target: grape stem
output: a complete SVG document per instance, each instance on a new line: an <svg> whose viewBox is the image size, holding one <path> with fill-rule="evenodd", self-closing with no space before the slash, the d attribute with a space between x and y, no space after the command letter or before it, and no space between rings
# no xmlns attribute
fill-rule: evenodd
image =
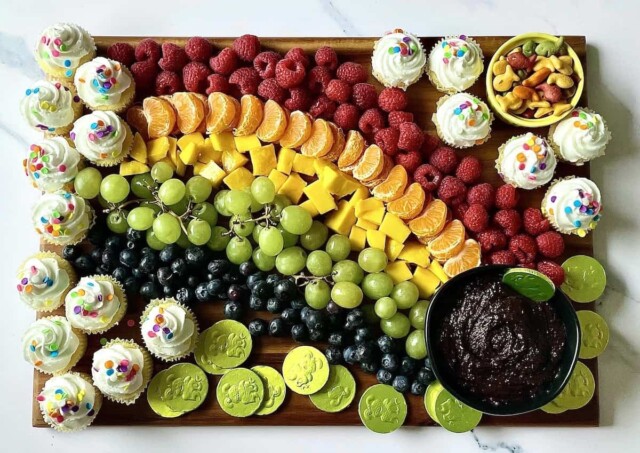
<svg viewBox="0 0 640 453"><path fill-rule="evenodd" d="M330 285L333 285L333 280L328 276L311 276L303 274L297 274L292 276L296 285L305 286L313 282L318 281L324 281Z"/></svg>

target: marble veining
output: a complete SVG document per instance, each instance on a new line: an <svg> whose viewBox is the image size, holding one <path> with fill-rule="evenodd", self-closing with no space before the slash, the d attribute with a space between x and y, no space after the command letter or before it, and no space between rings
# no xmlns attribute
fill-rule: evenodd
<svg viewBox="0 0 640 453"><path fill-rule="evenodd" d="M523 453L522 449L519 445L515 444L508 444L504 442L499 442L491 444L483 442L479 437L477 433L478 429L476 429L471 431L471 434L479 449L483 451L499 452L504 451L511 453Z"/></svg>

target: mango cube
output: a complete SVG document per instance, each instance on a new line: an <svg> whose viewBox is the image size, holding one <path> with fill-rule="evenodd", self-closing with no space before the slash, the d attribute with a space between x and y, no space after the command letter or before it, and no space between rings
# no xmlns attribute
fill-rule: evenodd
<svg viewBox="0 0 640 453"><path fill-rule="evenodd" d="M377 208L371 211L367 211L361 214L360 218L369 222L379 225L382 223L384 217L386 212L385 208Z"/></svg>
<svg viewBox="0 0 640 453"><path fill-rule="evenodd" d="M351 251L362 251L365 247L366 235L366 231L354 225L351 229L349 234L349 238L351 246Z"/></svg>
<svg viewBox="0 0 640 453"><path fill-rule="evenodd" d="M186 172L186 166L179 156L181 154L178 150L177 155L177 156L173 165L176 172L179 176L185 176ZM162 160L165 160L170 158L166 158Z"/></svg>
<svg viewBox="0 0 640 453"><path fill-rule="evenodd" d="M309 176L313 176L316 174L314 164L315 158L311 156L304 155L296 152L292 165L292 170L305 175Z"/></svg>
<svg viewBox="0 0 640 453"><path fill-rule="evenodd" d="M326 159L320 158L316 158L314 161L314 166L315 172L321 180L324 176L324 172L325 168L331 168L337 170L338 168L335 164L330 161Z"/></svg>
<svg viewBox="0 0 640 453"><path fill-rule="evenodd" d="M177 146L183 151L188 145L192 143L199 147L203 145L205 140L204 136L199 132L195 132L188 134L184 135L177 140Z"/></svg>
<svg viewBox="0 0 640 453"><path fill-rule="evenodd" d="M168 137L161 137L147 142L147 158L151 164L155 163L166 157L169 152L171 145Z"/></svg>
<svg viewBox="0 0 640 453"><path fill-rule="evenodd" d="M274 184L276 193L277 193L282 185L286 180L288 176L274 169L269 173L268 177Z"/></svg>
<svg viewBox="0 0 640 453"><path fill-rule="evenodd" d="M383 208L384 210L384 205L382 201L376 198L372 197L365 199L358 202L355 207L356 217L360 218L364 212L374 211L377 209Z"/></svg>
<svg viewBox="0 0 640 453"><path fill-rule="evenodd" d="M230 173L236 169L244 166L248 162L248 158L244 155L234 150L228 151L222 151L222 166L224 170L228 173Z"/></svg>
<svg viewBox="0 0 640 453"><path fill-rule="evenodd" d="M201 171L206 167L207 163L205 163L198 161L193 166L193 174L196 175L200 175Z"/></svg>
<svg viewBox="0 0 640 453"><path fill-rule="evenodd" d="M435 292L435 291L441 283L440 279L428 269L420 267L417 267L413 274L413 278L410 280L418 287L419 293L420 298L426 299L431 297Z"/></svg>
<svg viewBox="0 0 640 453"><path fill-rule="evenodd" d="M418 242L407 242L404 246L398 258L409 262L421 267L428 267L430 262L430 255L428 250L426 246Z"/></svg>
<svg viewBox="0 0 640 453"><path fill-rule="evenodd" d="M249 151L253 149L261 147L262 145L261 141L258 139L257 135L253 134L248 136L235 136L234 138L235 146L236 150L242 153Z"/></svg>
<svg viewBox="0 0 640 453"><path fill-rule="evenodd" d="M241 190L249 188L254 179L254 177L251 172L247 169L243 167L239 167L234 170L225 177L224 177L223 181L229 189Z"/></svg>
<svg viewBox="0 0 640 453"><path fill-rule="evenodd" d="M321 179L324 186L329 192L341 198L356 191L359 187L359 183L351 177L343 173L335 167L325 166L323 170L322 169Z"/></svg>
<svg viewBox="0 0 640 453"><path fill-rule="evenodd" d="M288 148L281 148L278 154L277 164L276 169L281 172L286 174L290 174L292 170L293 162L296 155L296 151Z"/></svg>
<svg viewBox="0 0 640 453"><path fill-rule="evenodd" d="M269 144L258 148L255 148L249 151L253 168L253 175L262 175L267 176L272 170L276 168L277 162L274 144Z"/></svg>
<svg viewBox="0 0 640 453"><path fill-rule="evenodd" d="M209 137L212 146L214 150L223 151L236 151L234 136L231 132L223 132L218 134L211 134Z"/></svg>
<svg viewBox="0 0 640 453"><path fill-rule="evenodd" d="M385 273L387 273L392 279L395 284L405 281L410 280L413 276L413 275L407 263L404 261L397 260L399 261L390 262L385 269Z"/></svg>
<svg viewBox="0 0 640 453"><path fill-rule="evenodd" d="M358 219L355 225L366 230L378 230L378 225L363 219Z"/></svg>
<svg viewBox="0 0 640 453"><path fill-rule="evenodd" d="M316 181L306 187L305 187L303 191L311 202L313 203L319 213L323 214L329 211L336 209L337 206L333 197L323 186L321 181Z"/></svg>
<svg viewBox="0 0 640 453"><path fill-rule="evenodd" d="M183 149L182 147L179 156L180 160L186 165L193 165L197 162L199 154L199 149L195 142L189 142Z"/></svg>
<svg viewBox="0 0 640 453"><path fill-rule="evenodd" d="M146 173L150 171L149 167L144 163L139 162L135 160L124 162L120 163L119 174L122 176L127 176L141 174Z"/></svg>
<svg viewBox="0 0 640 453"><path fill-rule="evenodd" d="M134 136L132 147L130 153L130 157L134 160L143 164L147 162L147 146L144 140L140 134L136 132Z"/></svg>
<svg viewBox="0 0 640 453"><path fill-rule="evenodd" d="M380 231L376 230L366 230L366 236L367 242L370 247L377 248L384 251L386 243L386 238L385 234Z"/></svg>
<svg viewBox="0 0 640 453"><path fill-rule="evenodd" d="M206 163L213 161L219 165L223 164L222 163L222 151L214 150L212 146L209 138L206 138L202 144L198 146L199 150L199 154L198 161Z"/></svg>
<svg viewBox="0 0 640 453"><path fill-rule="evenodd" d="M432 261L428 268L442 283L446 283L450 278L449 277L445 272L440 263L434 260L435 261Z"/></svg>
<svg viewBox="0 0 640 453"><path fill-rule="evenodd" d="M388 238L385 249L385 252L390 262L391 261L395 261L398 257L404 247L404 244L395 240L391 238Z"/></svg>
<svg viewBox="0 0 640 453"><path fill-rule="evenodd" d="M278 193L284 195L288 197L292 203L297 204L303 194L304 189L307 184L297 173L291 173L279 189Z"/></svg>
<svg viewBox="0 0 640 453"><path fill-rule="evenodd" d="M353 225L355 225L356 219L354 206L349 203L345 200L341 200L338 204L338 209L328 214L325 218L325 225L334 232L344 235L348 235Z"/></svg>
<svg viewBox="0 0 640 453"><path fill-rule="evenodd" d="M317 209L311 200L306 200L299 206L306 210L310 214L312 218L316 217L319 213Z"/></svg>
<svg viewBox="0 0 640 453"><path fill-rule="evenodd" d="M404 243L411 233L410 229L408 227L400 218L395 215L391 213L387 212L384 217L380 226L379 230L398 242L405 244Z"/></svg>
<svg viewBox="0 0 640 453"><path fill-rule="evenodd" d="M194 166L194 173L195 175L197 170L199 175L209 180L214 188L219 187L221 183L227 174L219 165L212 161L205 164L198 164L203 167Z"/></svg>
<svg viewBox="0 0 640 453"><path fill-rule="evenodd" d="M351 197L349 201L354 207L361 201L365 199L370 198L370 193L367 187L360 185L356 190Z"/></svg>

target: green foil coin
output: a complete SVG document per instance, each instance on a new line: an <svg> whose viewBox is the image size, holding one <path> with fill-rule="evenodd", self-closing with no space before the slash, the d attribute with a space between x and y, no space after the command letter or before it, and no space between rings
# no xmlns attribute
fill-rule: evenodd
<svg viewBox="0 0 640 453"><path fill-rule="evenodd" d="M543 274L537 271L529 269L519 268L517 269L510 269L506 271L503 277L503 283L510 287L515 291L524 296L536 302L545 302L552 298L555 292L555 286L551 280Z"/></svg>
<svg viewBox="0 0 640 453"><path fill-rule="evenodd" d="M587 310L579 310L577 315L581 331L581 341L579 353L579 358L584 359L591 359L597 357L606 349L609 339L609 328L604 318L593 311Z"/></svg>
<svg viewBox="0 0 640 453"><path fill-rule="evenodd" d="M438 382L435 382L427 388L425 395L425 406L429 415L432 419L450 432L459 433L470 431L478 425L482 417L482 413L468 406L457 399Z"/></svg>
<svg viewBox="0 0 640 453"><path fill-rule="evenodd" d="M554 401L551 401L551 402L545 405L540 408L543 412L550 414L559 414L567 411L567 409L557 405Z"/></svg>
<svg viewBox="0 0 640 453"><path fill-rule="evenodd" d="M356 388L356 382L353 376L346 367L339 365L331 365L330 370L329 379L320 391L309 396L313 404L322 411L332 413L339 412L347 408L352 402L355 396Z"/></svg>
<svg viewBox="0 0 640 453"><path fill-rule="evenodd" d="M175 418L180 416L184 413L171 410L165 403L162 397L163 385L167 369L156 374L150 382L146 395L148 404L155 413L165 418Z"/></svg>
<svg viewBox="0 0 640 453"><path fill-rule="evenodd" d="M362 423L370 430L374 432L383 434L393 432L403 425L407 415L407 406L406 401L403 395L392 387L384 384L377 384L368 388L363 394L359 402L358 412Z"/></svg>
<svg viewBox="0 0 640 453"><path fill-rule="evenodd" d="M224 320L216 323L207 330L208 331L204 339L203 351L214 365L220 368L235 368L243 364L250 355L252 347L252 339L248 330L242 323L232 320Z"/></svg>
<svg viewBox="0 0 640 453"><path fill-rule="evenodd" d="M442 385L437 381L435 381L427 387L424 398L424 405L427 412L430 418L435 422L439 424L439 422L436 417L435 410L434 406L436 398L443 389Z"/></svg>
<svg viewBox="0 0 640 453"><path fill-rule="evenodd" d="M159 373L152 379L147 396L150 405L155 412L164 417L178 416L196 409L204 402L208 392L208 380L206 375L198 366L188 363L182 363L173 366Z"/></svg>
<svg viewBox="0 0 640 453"><path fill-rule="evenodd" d="M330 371L328 362L324 354L314 347L308 346L300 346L289 352L285 358L283 364L283 375L287 386L296 393L304 395L311 395L321 390L328 380Z"/></svg>
<svg viewBox="0 0 640 453"><path fill-rule="evenodd" d="M251 370L259 376L263 383L264 389L264 398L259 408L255 413L255 415L268 415L273 413L283 404L286 394L286 387L284 379L280 373L274 368L267 366L254 366Z"/></svg>
<svg viewBox="0 0 640 453"><path fill-rule="evenodd" d="M574 370L568 382L562 391L553 401L557 405L563 408L574 410L584 407L593 397L595 390L595 382L593 374L584 363L578 361Z"/></svg>
<svg viewBox="0 0 640 453"><path fill-rule="evenodd" d="M245 368L238 368L229 371L222 376L218 384L216 391L217 400L224 412L235 417L246 417L252 415L257 412L261 405L265 396L263 383L261 378L254 372Z"/></svg>
<svg viewBox="0 0 640 453"><path fill-rule="evenodd" d="M207 329L199 335L198 339L194 353L195 360L198 366L199 366L206 372L213 375L221 375L228 371L227 369L221 368L214 364L206 352L205 346L206 342L206 336L209 329Z"/></svg>
<svg viewBox="0 0 640 453"><path fill-rule="evenodd" d="M565 280L561 287L562 291L575 302L586 303L594 301L600 297L603 293L606 285L606 274L602 265L595 259L591 257L583 255L577 255L568 259L562 264L565 274Z"/></svg>

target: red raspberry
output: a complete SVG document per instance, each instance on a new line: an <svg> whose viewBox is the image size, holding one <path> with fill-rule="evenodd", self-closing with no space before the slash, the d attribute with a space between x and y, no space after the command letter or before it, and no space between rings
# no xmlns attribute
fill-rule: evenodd
<svg viewBox="0 0 640 453"><path fill-rule="evenodd" d="M109 46L107 50L107 57L112 60L118 61L128 67L130 67L136 61L135 54L135 49L128 43L121 42L119 43L115 43Z"/></svg>
<svg viewBox="0 0 640 453"><path fill-rule="evenodd" d="M480 161L475 157L471 156L465 156L460 162L456 170L456 176L460 179L467 184L473 184L479 180L481 176L482 170L482 165Z"/></svg>
<svg viewBox="0 0 640 453"><path fill-rule="evenodd" d="M297 87L289 90L289 98L284 102L284 106L291 111L299 110L303 111L307 111L312 103L312 99L311 95L307 89L303 87Z"/></svg>
<svg viewBox="0 0 640 453"><path fill-rule="evenodd" d="M492 229L487 229L481 232L477 233L476 238L480 245L483 253L487 253L499 250L505 249L507 245L508 238L503 232L494 228L490 228Z"/></svg>
<svg viewBox="0 0 640 453"><path fill-rule="evenodd" d="M423 144L420 151L427 160L435 150L440 144L439 138L426 132L424 134L424 139ZM394 112L389 113L389 119L391 116Z"/></svg>
<svg viewBox="0 0 640 453"><path fill-rule="evenodd" d="M327 68L323 66L315 66L309 71L307 83L309 88L312 93L317 94L324 93L329 83L333 78L331 71Z"/></svg>
<svg viewBox="0 0 640 453"><path fill-rule="evenodd" d="M165 71L172 71L177 72L182 70L189 60L184 49L177 45L170 43L162 43L162 57L157 64Z"/></svg>
<svg viewBox="0 0 640 453"><path fill-rule="evenodd" d="M536 263L534 262L523 262L525 263L520 263L519 262L518 267L522 268L533 269L531 270L536 270Z"/></svg>
<svg viewBox="0 0 640 453"><path fill-rule="evenodd" d="M169 95L173 94L184 89L182 84L182 80L179 74L175 72L171 71L161 71L157 76L155 82L155 92L156 96Z"/></svg>
<svg viewBox="0 0 640 453"><path fill-rule="evenodd" d="M337 108L336 103L327 98L325 95L320 95L316 100L309 109L309 113L315 118L321 118L331 120Z"/></svg>
<svg viewBox="0 0 640 453"><path fill-rule="evenodd" d="M204 63L198 62L190 62L183 68L182 73L183 82L185 87L188 91L201 93L205 93L208 83L207 79L211 72L209 67L207 67Z"/></svg>
<svg viewBox="0 0 640 453"><path fill-rule="evenodd" d="M481 232L486 229L489 221L489 216L485 208L480 204L470 204L469 208L466 212L463 219L463 223L467 229L473 232L477 233Z"/></svg>
<svg viewBox="0 0 640 453"><path fill-rule="evenodd" d="M352 85L359 83L367 82L368 77L368 73L365 68L361 65L357 63L353 62L345 62L338 67L336 73L337 77L342 80Z"/></svg>
<svg viewBox="0 0 640 453"><path fill-rule="evenodd" d="M216 57L214 56L209 59L209 65L212 70L216 73L228 76L239 67L238 57L234 50L230 48L223 48Z"/></svg>
<svg viewBox="0 0 640 453"><path fill-rule="evenodd" d="M461 221L463 220L466 213L469 208L469 207L468 203L464 202L460 202L462 203L456 204L457 205L451 207L451 212L454 218L455 218Z"/></svg>
<svg viewBox="0 0 640 453"><path fill-rule="evenodd" d="M352 94L352 90L351 86L347 83L341 80L337 79L332 79L329 83L326 89L325 93L328 98L341 104L348 102Z"/></svg>
<svg viewBox="0 0 640 453"><path fill-rule="evenodd" d="M358 128L358 122L360 115L360 113L357 107L351 104L340 104L337 108L334 114L333 119L334 123L340 128L344 130L350 130Z"/></svg>
<svg viewBox="0 0 640 453"><path fill-rule="evenodd" d="M414 122L414 118L412 113L403 111L393 111L388 113L388 121L390 126L398 127L401 124L407 122Z"/></svg>
<svg viewBox="0 0 640 453"><path fill-rule="evenodd" d="M537 270L545 275L550 278L556 287L560 286L564 283L565 277L565 273L563 268L555 262L545 260L537 263Z"/></svg>
<svg viewBox="0 0 640 453"><path fill-rule="evenodd" d="M514 266L517 262L516 257L511 251L507 250L501 250L495 252L490 255L489 260L491 264L498 265L507 265Z"/></svg>
<svg viewBox="0 0 640 453"><path fill-rule="evenodd" d="M398 128L400 132L400 136L398 144L399 148L407 151L420 150L421 147L424 140L424 136L423 132L417 124L412 122L406 122L401 124Z"/></svg>
<svg viewBox="0 0 640 453"><path fill-rule="evenodd" d="M305 70L309 68L310 62L308 57L303 49L299 47L290 49L285 55L284 58L289 59L293 61L301 63L304 66Z"/></svg>
<svg viewBox="0 0 640 453"><path fill-rule="evenodd" d="M554 259L560 257L564 252L565 244L562 235L554 231L548 231L536 237L536 241L540 254L545 257Z"/></svg>
<svg viewBox="0 0 640 453"><path fill-rule="evenodd" d="M387 112L398 111L402 111L407 107L408 103L408 99L405 91L398 88L384 88L378 96L378 104L381 109Z"/></svg>
<svg viewBox="0 0 640 453"><path fill-rule="evenodd" d="M138 44L135 49L135 58L138 62L151 60L154 64L158 62L161 56L161 48L159 44L152 39L148 38L141 41Z"/></svg>
<svg viewBox="0 0 640 453"><path fill-rule="evenodd" d="M374 139L375 143L380 147L385 154L389 156L393 156L397 154L398 150L398 142L400 134L399 130L397 128L389 127L387 128L381 129L375 132Z"/></svg>
<svg viewBox="0 0 640 453"><path fill-rule="evenodd" d="M368 83L358 83L353 86L352 101L356 106L363 110L366 110L372 108L377 107L377 92L374 86Z"/></svg>
<svg viewBox="0 0 640 453"><path fill-rule="evenodd" d="M495 190L491 184L487 183L482 183L472 187L468 190L467 197L467 202L471 204L478 203L484 206L488 210L492 209L494 205L495 197Z"/></svg>
<svg viewBox="0 0 640 453"><path fill-rule="evenodd" d="M270 78L261 81L257 89L257 94L265 100L269 99L273 100L278 103L283 103L287 97L288 93L285 89L279 86L275 78Z"/></svg>
<svg viewBox="0 0 640 453"><path fill-rule="evenodd" d="M516 235L520 230L522 225L522 221L520 215L518 211L513 209L498 210L494 215L494 223L502 228L507 236L511 237Z"/></svg>
<svg viewBox="0 0 640 453"><path fill-rule="evenodd" d="M504 184L496 189L496 199L495 204L498 209L512 209L516 207L519 198L519 194L516 188L508 184Z"/></svg>
<svg viewBox="0 0 640 453"><path fill-rule="evenodd" d="M185 45L185 51L187 55L191 61L198 61L203 63L207 63L213 52L212 44L206 39L202 37L193 37L188 39Z"/></svg>
<svg viewBox="0 0 640 453"><path fill-rule="evenodd" d="M260 82L260 77L255 69L248 67L242 67L235 70L229 77L229 83L233 91L235 85L236 90L239 90L240 94L244 95L248 94L257 95L257 89Z"/></svg>
<svg viewBox="0 0 640 453"><path fill-rule="evenodd" d="M252 65L262 79L266 79L275 77L275 70L277 62L281 59L281 55L279 53L271 51L265 51L258 54L254 60Z"/></svg>
<svg viewBox="0 0 640 453"><path fill-rule="evenodd" d="M155 85L155 79L158 72L158 67L156 63L151 60L147 61L142 61L134 63L131 67L131 71L136 85L136 89L144 92L148 92L152 91Z"/></svg>
<svg viewBox="0 0 640 453"><path fill-rule="evenodd" d="M326 67L332 71L335 71L338 65L338 57L334 49L328 46L324 46L319 48L316 52L314 57L316 65Z"/></svg>
<svg viewBox="0 0 640 453"><path fill-rule="evenodd" d="M412 151L408 152L400 152L394 156L395 162L396 164L401 165L406 169L409 174L413 174L422 162L421 156L418 151Z"/></svg>
<svg viewBox="0 0 640 453"><path fill-rule="evenodd" d="M509 244L509 249L515 256L519 264L530 263L534 263L537 253L536 241L531 236L524 234L519 234L511 237Z"/></svg>
<svg viewBox="0 0 640 453"><path fill-rule="evenodd" d="M291 88L300 85L304 80L306 73L303 63L286 58L281 60L276 64L275 77L279 85L283 88Z"/></svg>
<svg viewBox="0 0 640 453"><path fill-rule="evenodd" d="M385 121L384 117L382 113L379 109L375 108L371 108L362 113L358 123L358 127L363 133L368 134L374 133L381 129L385 127Z"/></svg>
<svg viewBox="0 0 640 453"><path fill-rule="evenodd" d="M429 164L421 164L416 170L413 175L415 181L419 183L423 188L427 192L435 192L438 188L441 182L442 178L442 173L436 168Z"/></svg>
<svg viewBox="0 0 640 453"><path fill-rule="evenodd" d="M257 36L248 34L245 34L234 40L232 44L232 48L240 59L247 62L251 62L258 54L260 51L260 42Z"/></svg>
<svg viewBox="0 0 640 453"><path fill-rule="evenodd" d="M206 94L208 95L214 92L221 92L227 94L230 92L230 87L228 81L226 77L220 74L212 74L207 77L208 87L206 90Z"/></svg>
<svg viewBox="0 0 640 453"><path fill-rule="evenodd" d="M448 205L455 205L464 201L466 194L466 187L462 181L455 177L451 176L445 176L443 179L438 190L438 197Z"/></svg>
<svg viewBox="0 0 640 453"><path fill-rule="evenodd" d="M540 209L536 208L528 208L524 210L523 215L524 230L529 234L533 236L537 236L550 230L550 222L545 218Z"/></svg>
<svg viewBox="0 0 640 453"><path fill-rule="evenodd" d="M454 150L447 146L440 146L433 151L429 158L429 163L440 170L442 172L447 175L453 174L456 168L458 163L458 159L456 154Z"/></svg>

